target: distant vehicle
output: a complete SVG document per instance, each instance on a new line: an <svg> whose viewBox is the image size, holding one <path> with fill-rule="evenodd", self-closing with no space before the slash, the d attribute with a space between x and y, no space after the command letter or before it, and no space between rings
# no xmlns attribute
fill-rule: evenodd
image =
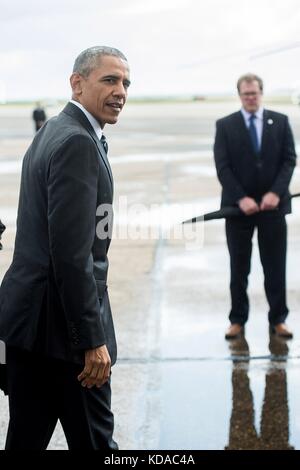
<svg viewBox="0 0 300 470"><path fill-rule="evenodd" d="M192 99L194 100L192 101L203 101L205 100L205 96L203 95L194 95Z"/></svg>

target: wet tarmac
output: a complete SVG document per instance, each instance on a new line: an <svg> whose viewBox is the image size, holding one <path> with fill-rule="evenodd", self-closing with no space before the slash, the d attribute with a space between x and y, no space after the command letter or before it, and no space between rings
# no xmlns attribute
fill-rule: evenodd
<svg viewBox="0 0 300 470"><path fill-rule="evenodd" d="M112 167L115 179L115 230L110 256L109 287L119 346L119 360L112 373L113 403L116 425L115 437L122 449L300 449L300 400L298 391L300 380L300 319L299 315L300 199L293 201L294 213L288 217L289 240L288 259L288 302L290 309L288 323L295 333L293 341L284 341L269 335L267 320L267 306L263 289L263 279L256 242L254 248L249 289L251 310L244 337L230 342L224 340L229 304L229 262L226 249L223 220L199 225L197 232L183 233L178 229L181 220L218 208L220 188L215 175L212 152L215 119L236 110L237 103L210 103L199 103L128 105L118 125L107 129ZM0 108L0 217L8 227L3 237L4 250L0 254L0 268L2 277L12 257L21 158L32 136L32 125L28 107ZM294 105L268 105L273 109L289 114L298 145L300 141L300 109ZM0 448L3 448L8 419L7 398L0 395ZM67 446L61 429L58 425L49 448L63 450ZM291 187L294 192L300 192L300 173L297 167ZM51 108L48 114L55 114L56 110Z"/></svg>

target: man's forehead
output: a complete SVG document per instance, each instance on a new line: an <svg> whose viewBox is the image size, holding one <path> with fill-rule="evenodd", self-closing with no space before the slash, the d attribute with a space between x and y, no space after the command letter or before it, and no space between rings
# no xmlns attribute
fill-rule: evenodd
<svg viewBox="0 0 300 470"><path fill-rule="evenodd" d="M259 88L259 84L257 80L250 80L252 81L243 80L240 85L240 89L242 87L251 87L256 86L254 87L258 86Z"/></svg>
<svg viewBox="0 0 300 470"><path fill-rule="evenodd" d="M105 56L99 63L99 64L90 72L96 74L94 75L99 75L106 76L104 75L120 76L124 74L128 78L130 73L128 62L120 58L116 57L112 58L117 60L106 60L105 58L110 56Z"/></svg>
<svg viewBox="0 0 300 470"><path fill-rule="evenodd" d="M127 68L129 71L129 66L128 62L120 57L114 56L104 55L100 57L99 57L97 65L99 68L109 66L113 66L117 67L121 66Z"/></svg>

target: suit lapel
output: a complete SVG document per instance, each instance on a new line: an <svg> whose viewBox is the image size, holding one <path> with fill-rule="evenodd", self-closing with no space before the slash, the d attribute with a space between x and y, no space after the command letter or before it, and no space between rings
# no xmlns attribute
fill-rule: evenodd
<svg viewBox="0 0 300 470"><path fill-rule="evenodd" d="M264 110L263 115L263 129L262 136L261 151L261 155L264 155L265 152L268 147L268 144L270 136L271 128L273 126L268 125L268 120L269 114L267 110Z"/></svg>
<svg viewBox="0 0 300 470"><path fill-rule="evenodd" d="M237 120L236 124L238 129L239 134L247 147L253 152L254 152L252 143L248 128L247 128L243 115L241 111L237 112Z"/></svg>
<svg viewBox="0 0 300 470"><path fill-rule="evenodd" d="M106 167L109 174L109 177L112 185L113 187L113 178L110 164L108 160L107 155L102 144L99 140L93 129L92 128L92 133L89 131L98 148L98 149Z"/></svg>
<svg viewBox="0 0 300 470"><path fill-rule="evenodd" d="M75 105L71 103L68 103L63 110L63 112L69 115L77 120L89 133L97 146L99 152L102 160L108 172L110 181L113 188L113 178L110 165L105 151L102 144L99 140L92 126L87 118L83 112Z"/></svg>

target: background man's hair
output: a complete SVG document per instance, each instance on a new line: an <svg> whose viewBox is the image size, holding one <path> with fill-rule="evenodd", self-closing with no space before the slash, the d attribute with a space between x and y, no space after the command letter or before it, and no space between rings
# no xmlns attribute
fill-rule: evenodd
<svg viewBox="0 0 300 470"><path fill-rule="evenodd" d="M241 83L245 81L248 83L250 83L254 81L257 81L259 85L260 91L263 92L263 82L261 78L257 75L252 73L248 73L243 75L238 79L237 84L237 89L240 94L240 87Z"/></svg>
<svg viewBox="0 0 300 470"><path fill-rule="evenodd" d="M76 59L73 68L73 73L78 73L86 78L99 64L102 56L114 56L126 61L127 63L127 60L125 56L122 52L115 48L104 46L95 46L82 51Z"/></svg>

